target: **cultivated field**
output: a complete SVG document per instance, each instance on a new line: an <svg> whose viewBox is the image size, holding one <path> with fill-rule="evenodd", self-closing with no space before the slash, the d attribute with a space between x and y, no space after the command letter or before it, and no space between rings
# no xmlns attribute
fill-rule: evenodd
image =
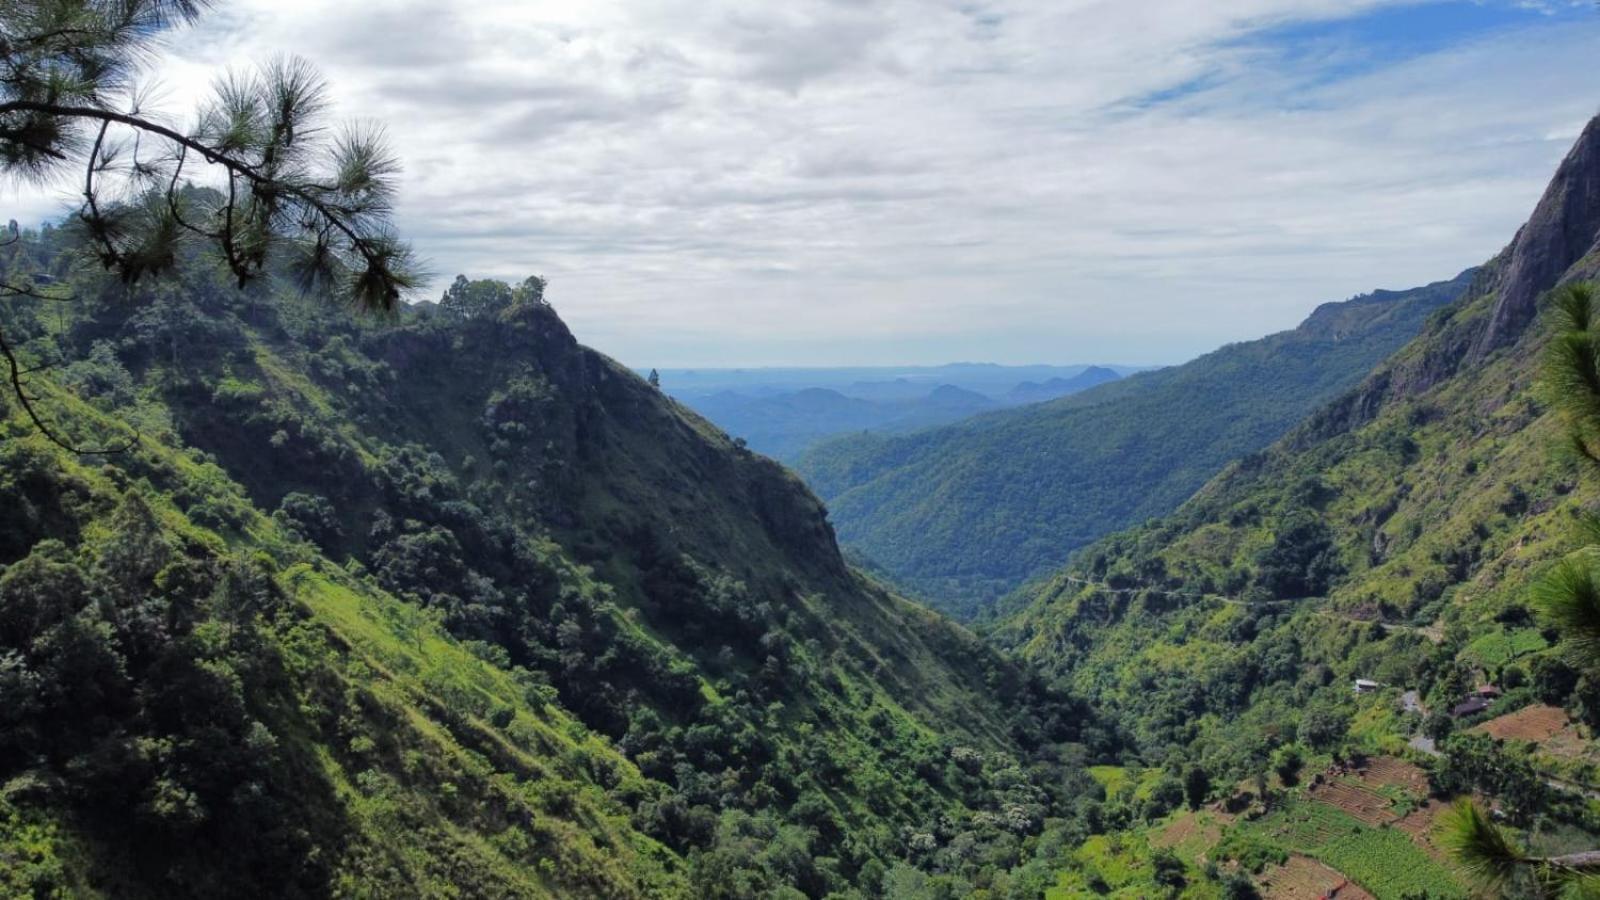
<svg viewBox="0 0 1600 900"><path fill-rule="evenodd" d="M1368 826L1375 827L1389 823L1397 817L1392 799L1376 790L1357 782L1337 778L1313 786L1308 793L1311 798L1321 803L1335 807Z"/></svg>
<svg viewBox="0 0 1600 900"><path fill-rule="evenodd" d="M1221 829L1210 813L1185 812L1175 817L1162 828L1152 833L1150 840L1152 846L1162 849L1172 849L1187 862L1198 864L1221 838Z"/></svg>
<svg viewBox="0 0 1600 900"><path fill-rule="evenodd" d="M1337 806L1324 802L1296 802L1246 826L1256 836L1293 854L1310 857L1349 877L1366 891L1385 900L1424 893L1436 897L1460 897L1465 893L1447 862L1432 855L1410 832L1395 825L1373 828ZM1412 822L1414 828L1423 828L1420 817ZM1342 892L1341 897L1357 895Z"/></svg>
<svg viewBox="0 0 1600 900"><path fill-rule="evenodd" d="M1535 705L1485 722L1473 729L1497 739L1542 742L1551 739L1568 727L1568 719L1564 710L1553 706Z"/></svg>
<svg viewBox="0 0 1600 900"><path fill-rule="evenodd" d="M1534 705L1482 723L1473 730L1501 740L1530 742L1535 745L1535 754L1568 763L1600 764L1600 744L1569 720L1562 709L1546 705Z"/></svg>
<svg viewBox="0 0 1600 900"><path fill-rule="evenodd" d="M1337 888L1337 900L1374 900L1373 896L1335 870L1317 861L1301 855L1292 855L1285 864L1269 869L1256 878L1265 900L1320 900L1327 897Z"/></svg>
<svg viewBox="0 0 1600 900"><path fill-rule="evenodd" d="M1428 789L1428 781L1426 772L1414 764L1391 757L1376 757L1369 760L1358 774L1364 784L1371 787L1388 787L1397 788L1416 795L1425 795Z"/></svg>

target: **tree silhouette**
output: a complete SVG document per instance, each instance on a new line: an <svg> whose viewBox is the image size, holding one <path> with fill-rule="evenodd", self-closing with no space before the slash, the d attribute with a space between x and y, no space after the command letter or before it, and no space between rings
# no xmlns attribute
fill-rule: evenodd
<svg viewBox="0 0 1600 900"><path fill-rule="evenodd" d="M74 219L97 260L126 283L175 269L186 245L201 244L218 252L241 285L282 266L305 289L347 296L364 309L389 312L419 280L410 247L395 236L390 222L397 165L379 129L347 127L331 131L323 124L327 87L310 64L293 56L273 60L253 72L229 72L216 82L212 96L183 124L150 110L137 76L157 37L199 18L211 0L0 0L0 173L14 180L42 182L74 178L82 198ZM34 424L54 442L75 450L45 425L22 384L26 372L11 346L0 340L0 352L10 369L9 386ZM58 299L26 282L4 285L2 296ZM188 190L194 182L216 190Z"/></svg>

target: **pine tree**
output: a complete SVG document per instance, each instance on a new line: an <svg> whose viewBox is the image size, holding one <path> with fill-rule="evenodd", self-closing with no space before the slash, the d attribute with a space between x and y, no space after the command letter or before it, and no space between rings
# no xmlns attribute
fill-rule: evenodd
<svg viewBox="0 0 1600 900"><path fill-rule="evenodd" d="M157 38L202 16L211 0L0 0L0 173L15 181L73 180L82 198L74 219L99 262L127 283L175 269L187 244L215 249L242 286L280 264L296 276L303 288L346 295L368 310L389 311L419 282L410 248L393 234L391 215L397 165L379 130L325 128L326 85L309 63L294 57L275 59L252 73L229 74L218 81L213 94L184 124L153 111L139 84L140 66ZM37 427L66 447L42 422L23 386L24 369L0 333L0 352L10 369L9 386ZM25 282L0 284L0 297L46 297L48 290ZM20 239L14 224L3 244Z"/></svg>
<svg viewBox="0 0 1600 900"><path fill-rule="evenodd" d="M652 368L648 377L648 381L651 386L658 389L660 388L660 377L659 373L656 369Z"/></svg>
<svg viewBox="0 0 1600 900"><path fill-rule="evenodd" d="M1590 476L1600 476L1600 321L1600 293L1593 284L1570 284L1556 291L1548 310L1556 328L1544 355L1541 384L1546 400L1566 429L1564 451ZM1600 850L1556 856L1538 856L1525 850L1470 799L1463 799L1454 808L1445 838L1456 858L1479 876L1488 887L1510 892L1525 878L1546 887L1587 896L1600 894ZM1600 677L1600 516L1586 512L1580 520L1586 544L1563 560L1533 588L1533 598L1541 613L1560 631L1571 665L1592 677Z"/></svg>

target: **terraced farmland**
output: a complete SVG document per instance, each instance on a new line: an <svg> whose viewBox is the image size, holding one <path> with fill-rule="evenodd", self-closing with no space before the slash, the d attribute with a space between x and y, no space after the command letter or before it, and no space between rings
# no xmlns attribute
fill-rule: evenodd
<svg viewBox="0 0 1600 900"><path fill-rule="evenodd" d="M1565 711L1557 707L1545 705L1534 705L1485 722L1473 729L1501 740L1515 740L1535 742L1547 741L1568 727L1568 718Z"/></svg>
<svg viewBox="0 0 1600 900"><path fill-rule="evenodd" d="M1428 790L1428 780L1426 772L1414 764L1392 757L1376 757L1369 760L1359 772L1359 776L1364 783L1370 786L1395 788L1417 795L1425 795Z"/></svg>
<svg viewBox="0 0 1600 900"><path fill-rule="evenodd" d="M1265 900L1309 900L1326 897L1336 890L1338 900L1375 900L1372 894L1348 880L1346 876L1322 863L1305 856L1293 855L1284 864L1268 870L1258 877L1257 881Z"/></svg>
<svg viewBox="0 0 1600 900"><path fill-rule="evenodd" d="M1444 850L1435 841L1435 832L1438 817L1450 807L1440 801L1431 799L1423 805L1418 807L1393 824L1393 827L1407 834L1413 842L1435 859L1441 861L1445 859Z"/></svg>
<svg viewBox="0 0 1600 900"><path fill-rule="evenodd" d="M1409 894L1449 897L1466 896L1461 884L1453 872L1411 839L1410 831L1387 825L1375 828L1338 807L1318 800L1299 800L1241 827L1249 829L1257 838L1295 854L1310 857L1342 873L1379 900L1399 899ZM1374 791L1363 789L1367 795L1382 797ZM1371 802L1368 797L1361 797L1363 805Z"/></svg>
<svg viewBox="0 0 1600 900"><path fill-rule="evenodd" d="M1399 817L1392 797L1358 782L1341 778L1337 778L1314 785L1308 795L1315 801L1335 807L1364 824L1374 827L1390 823Z"/></svg>
<svg viewBox="0 0 1600 900"><path fill-rule="evenodd" d="M1199 864L1221 838L1221 827L1210 812L1186 812L1177 815L1163 827L1153 832L1150 839L1151 845L1159 849L1171 849L1187 862Z"/></svg>

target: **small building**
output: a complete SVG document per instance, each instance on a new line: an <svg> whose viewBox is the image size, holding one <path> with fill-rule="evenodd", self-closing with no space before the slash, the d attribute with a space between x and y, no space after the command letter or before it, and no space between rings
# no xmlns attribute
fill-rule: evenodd
<svg viewBox="0 0 1600 900"><path fill-rule="evenodd" d="M1478 685L1473 694L1479 697L1492 700L1502 696L1502 691L1494 685L1488 684Z"/></svg>
<svg viewBox="0 0 1600 900"><path fill-rule="evenodd" d="M1366 694L1378 691L1383 686L1379 682L1368 679L1361 679L1359 678L1354 680L1354 692L1357 694Z"/></svg>
<svg viewBox="0 0 1600 900"><path fill-rule="evenodd" d="M1473 715L1487 710L1492 703L1489 699L1479 696L1472 696L1453 707L1450 712L1452 717L1459 718Z"/></svg>

